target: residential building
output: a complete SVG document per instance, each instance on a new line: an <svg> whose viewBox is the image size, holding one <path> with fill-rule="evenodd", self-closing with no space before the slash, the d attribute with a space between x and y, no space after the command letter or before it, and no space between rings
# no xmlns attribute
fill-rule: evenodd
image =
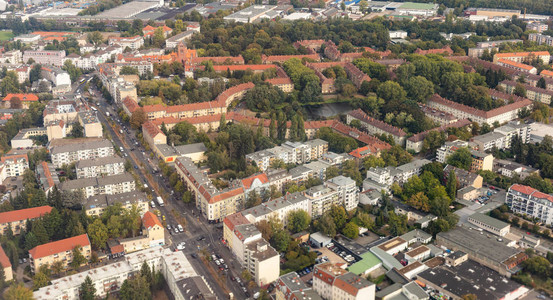
<svg viewBox="0 0 553 300"><path fill-rule="evenodd" d="M283 226L288 226L288 215L294 211L302 210L311 215L312 210L310 208L310 199L300 192L296 192L279 198L268 201L259 205L242 211L241 213L247 220L253 224L256 224L263 220L268 221L272 218L275 218L281 222L282 222Z"/></svg>
<svg viewBox="0 0 553 300"><path fill-rule="evenodd" d="M94 159L80 160L75 164L75 168L77 179L86 178L98 177L105 176L111 176L121 174L125 172L125 160L118 156L110 156L108 157L96 158Z"/></svg>
<svg viewBox="0 0 553 300"><path fill-rule="evenodd" d="M145 262L152 268L162 273L171 291L176 299L180 300L189 299L193 297L206 297L203 299L213 299L211 290L203 278L198 275L182 251L172 251L168 248L157 247L125 255L123 258L115 262L75 274L52 280L50 284L35 291L33 297L38 300L79 300L80 286L84 278L89 277L96 290L97 297L106 297L110 294L119 290L126 279L139 272L144 262Z"/></svg>
<svg viewBox="0 0 553 300"><path fill-rule="evenodd" d="M448 46L445 46L441 48L433 49L423 50L419 48L413 53L421 55L434 54L438 54L451 55L454 53L452 49Z"/></svg>
<svg viewBox="0 0 553 300"><path fill-rule="evenodd" d="M21 100L21 107L19 108L28 109L31 104L33 103L37 103L39 99L37 95L35 94L13 94L11 93L6 95L3 99L3 104L4 108L12 108L12 100L17 99Z"/></svg>
<svg viewBox="0 0 553 300"><path fill-rule="evenodd" d="M4 154L0 159L1 162L4 169L5 175L8 177L13 177L22 176L25 170L29 168L29 163L28 159L27 154L17 154L13 155L9 154Z"/></svg>
<svg viewBox="0 0 553 300"><path fill-rule="evenodd" d="M447 165L444 169L444 176L447 180L451 171L453 171L457 180L459 189L461 189L469 186L477 189L481 188L483 184L483 180L482 176L481 176L476 173L457 168L451 165Z"/></svg>
<svg viewBox="0 0 553 300"><path fill-rule="evenodd" d="M470 168L470 172L476 173L481 170L488 171L492 171L493 167L493 162L494 158L492 154L487 154L489 153L474 150L470 150L472 159Z"/></svg>
<svg viewBox="0 0 553 300"><path fill-rule="evenodd" d="M528 40L535 42L539 45L543 45L544 44L548 46L552 46L553 44L553 37L552 37L548 35L544 35L540 33L530 33L528 37Z"/></svg>
<svg viewBox="0 0 553 300"><path fill-rule="evenodd" d="M395 143L401 145L405 144L406 134L402 129L398 128L376 119L370 117L360 109L358 109L348 113L346 116L347 124L350 124L352 120L357 120L361 123L361 127L365 129L368 133L373 135L377 134L382 135L380 134L391 135L393 138Z"/></svg>
<svg viewBox="0 0 553 300"><path fill-rule="evenodd" d="M262 172L268 169L273 161L278 159L285 163L300 164L306 163L321 158L328 150L328 142L318 139L317 139L303 143L295 142L286 142L279 146L248 154L245 156L247 161L255 162Z"/></svg>
<svg viewBox="0 0 553 300"><path fill-rule="evenodd" d="M500 81L499 86L503 88L507 93L514 94L517 85L522 85L526 91L526 97L531 100L540 102L545 104L550 105L553 97L553 91L551 90L541 88L537 87L527 84L523 84L513 81L509 80L505 80L501 82Z"/></svg>
<svg viewBox="0 0 553 300"><path fill-rule="evenodd" d="M113 156L115 153L113 146L110 141L100 138L80 138L76 139L57 139L50 141L48 148L51 155L52 163L57 169L65 164L69 164L81 160L108 157Z"/></svg>
<svg viewBox="0 0 553 300"><path fill-rule="evenodd" d="M78 248L88 263L91 257L91 248L90 241L87 234L81 235L65 239L44 244L35 247L29 250L29 257L31 269L34 273L38 272L41 266L46 265L51 266L54 262L61 261L65 269L73 261L73 252L75 248Z"/></svg>
<svg viewBox="0 0 553 300"><path fill-rule="evenodd" d="M436 244L456 252L461 251L467 253L469 258L505 276L510 277L513 272L517 272L522 262L529 258L523 251L508 246L509 241L501 239L489 238L481 233L477 230L461 227L457 227L447 232L441 232L436 235Z"/></svg>
<svg viewBox="0 0 553 300"><path fill-rule="evenodd" d="M505 236L510 230L510 226L509 224L484 214L478 213L474 213L468 217L467 221L472 224L476 226L494 234L498 236Z"/></svg>
<svg viewBox="0 0 553 300"><path fill-rule="evenodd" d="M313 219L322 216L325 212L330 210L332 206L341 205L341 196L339 192L323 185L315 186L305 191L304 196L309 199L310 207L309 211Z"/></svg>
<svg viewBox="0 0 553 300"><path fill-rule="evenodd" d="M26 50L23 54L23 62L27 62L31 59L36 63L42 65L50 65L58 67L62 67L64 63L65 59L65 55L66 55L64 50L49 50L51 51L45 50Z"/></svg>
<svg viewBox="0 0 553 300"><path fill-rule="evenodd" d="M6 254L1 245L0 246L0 264L3 270L5 283L10 281L13 280L13 275L12 266L10 261Z"/></svg>
<svg viewBox="0 0 553 300"><path fill-rule="evenodd" d="M536 31L539 33L541 33L548 30L548 24L543 23L539 22L532 22L534 23L530 23L526 26L526 30L529 30Z"/></svg>
<svg viewBox="0 0 553 300"><path fill-rule="evenodd" d="M183 32L182 32L171 37L165 40L166 45L166 49L173 49L177 47L179 43L185 42L191 38L197 31L193 30L188 30Z"/></svg>
<svg viewBox="0 0 553 300"><path fill-rule="evenodd" d="M83 210L84 208L86 214L90 216L100 216L104 211L107 207L112 206L117 204L121 204L121 207L128 210L135 206L138 210L141 215L144 215L149 209L149 203L150 201L145 193L138 191L133 191L129 192L115 194L101 194L89 197L83 205Z"/></svg>
<svg viewBox="0 0 553 300"><path fill-rule="evenodd" d="M387 300L399 299L422 300L426 300L430 299L429 295L414 281L405 284L395 283L381 290L376 293L376 299Z"/></svg>
<svg viewBox="0 0 553 300"><path fill-rule="evenodd" d="M513 69L517 71L530 73L531 74L537 74L537 69L534 67L530 65L517 62L512 60L504 59L498 59L496 63L499 65L504 67Z"/></svg>
<svg viewBox="0 0 553 300"><path fill-rule="evenodd" d="M129 37L110 37L108 40L108 44L111 45L118 45L122 47L124 49L128 47L132 50L136 50L143 46L144 42L143 37L136 35L137 36Z"/></svg>
<svg viewBox="0 0 553 300"><path fill-rule="evenodd" d="M523 180L529 176L534 175L539 175L539 170L535 168L522 164L521 164L508 160L495 159L494 162L493 171L500 174L504 176L511 177L511 178L516 175L522 180Z"/></svg>
<svg viewBox="0 0 553 300"><path fill-rule="evenodd" d="M21 129L16 136L14 136L10 142L12 148L31 148L38 147L36 146L32 137L42 136L47 134L47 129L43 127L37 127L35 128L31 128Z"/></svg>
<svg viewBox="0 0 553 300"><path fill-rule="evenodd" d="M71 81L70 76L67 72L59 67L47 67L43 66L41 72L42 78L44 78L52 82L54 86L56 86L71 85Z"/></svg>
<svg viewBox="0 0 553 300"><path fill-rule="evenodd" d="M325 182L325 185L330 188L337 191L342 199L342 203L347 211L351 211L357 207L359 199L358 196L359 190L357 186L355 181L348 177L340 175L329 180Z"/></svg>
<svg viewBox="0 0 553 300"><path fill-rule="evenodd" d="M530 134L531 132L530 125L525 123L512 121L495 129L491 132L471 138L471 143L475 145L472 147L480 151L487 151L496 148L501 150L510 148L512 140L515 136L521 139L521 143L528 143L530 139Z"/></svg>
<svg viewBox="0 0 553 300"><path fill-rule="evenodd" d="M52 191L55 186L60 183L60 181L56 171L52 164L44 161L41 161L36 167L36 172L37 180L47 196L51 190Z"/></svg>
<svg viewBox="0 0 553 300"><path fill-rule="evenodd" d="M299 275L295 272L291 272L284 275L280 276L275 284L275 300L289 300L296 299L301 300L305 299L318 300L322 300L322 298L317 294L301 280Z"/></svg>
<svg viewBox="0 0 553 300"><path fill-rule="evenodd" d="M326 262L315 266L313 270L313 290L324 299L334 300L373 299L375 298L375 285L367 280L343 269L329 262Z"/></svg>
<svg viewBox="0 0 553 300"><path fill-rule="evenodd" d="M430 119L435 122L439 123L441 125L445 125L453 123L459 120L454 115L432 108L431 108L423 104L419 104L419 107L424 114Z"/></svg>
<svg viewBox="0 0 553 300"><path fill-rule="evenodd" d="M36 207L24 209L5 212L0 213L0 234L5 235L9 227L14 235L19 235L22 231L26 231L27 221L32 220L39 218L44 215L51 212L52 207L48 206L39 206L41 207Z"/></svg>
<svg viewBox="0 0 553 300"><path fill-rule="evenodd" d="M551 54L547 51L537 51L533 52L525 52L503 53L496 53L493 58L493 62L496 63L501 59L511 60L518 63L529 62L533 59L541 59L543 63L548 64L550 61Z"/></svg>
<svg viewBox="0 0 553 300"><path fill-rule="evenodd" d="M64 181L59 185L59 189L63 191L82 191L85 197L86 198L101 194L105 194L109 195L125 193L134 191L136 187L134 178L128 173L124 173L122 174L110 176L93 178L86 178Z"/></svg>
<svg viewBox="0 0 553 300"><path fill-rule="evenodd" d="M206 174L195 165L189 157L180 157L176 159L175 166L178 174L184 182L187 189L191 192L196 204L196 207L205 218L211 221L222 221L226 216L234 213L243 207L245 199L244 191L243 187L237 186L238 187L231 186L222 190L216 188Z"/></svg>
<svg viewBox="0 0 553 300"><path fill-rule="evenodd" d="M263 286L272 283L278 279L280 270L280 257L278 252L265 240L262 238L253 241L245 245L245 249L244 253L245 259L242 266L252 274L254 280L258 286Z"/></svg>
<svg viewBox="0 0 553 300"><path fill-rule="evenodd" d="M406 164L396 167L392 167L380 168L382 167L370 168L367 172L367 179L372 181L378 184L383 186L390 187L393 183L397 183L403 185L410 178L415 175L420 175L422 171L422 167L427 164L431 163L431 161L424 159L418 159Z"/></svg>
<svg viewBox="0 0 553 300"><path fill-rule="evenodd" d="M165 244L165 229L163 225L155 214L149 211L147 211L142 218L142 222L143 234L148 237L149 247L153 247Z"/></svg>
<svg viewBox="0 0 553 300"><path fill-rule="evenodd" d="M505 202L513 212L535 218L539 219L539 221L547 225L553 224L553 214L551 214L553 200L553 196L539 191L531 187L514 183L507 192Z"/></svg>
<svg viewBox="0 0 553 300"><path fill-rule="evenodd" d="M462 104L445 99L436 94L429 99L427 104L428 106L451 114L460 119L469 119L480 124L486 123L490 125L496 122L502 124L514 120L518 118L518 113L523 109L530 109L532 106L532 102L527 99L508 104L488 111L479 110Z"/></svg>

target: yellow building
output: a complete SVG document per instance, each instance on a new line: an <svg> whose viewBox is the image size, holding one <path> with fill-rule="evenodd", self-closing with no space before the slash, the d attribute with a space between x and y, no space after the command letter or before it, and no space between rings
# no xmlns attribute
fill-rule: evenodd
<svg viewBox="0 0 553 300"><path fill-rule="evenodd" d="M471 167L470 171L475 173L481 170L483 170L492 171L494 158L493 155L478 151L472 150L471 149L471 154L472 158Z"/></svg>
<svg viewBox="0 0 553 300"><path fill-rule="evenodd" d="M143 215L142 222L143 232L148 238L149 242L149 246L152 247L161 245L165 244L165 235L164 228L162 224L156 215L148 211Z"/></svg>
<svg viewBox="0 0 553 300"><path fill-rule="evenodd" d="M0 245L0 264L2 267L4 271L4 280L7 282L13 279L12 265L9 259L5 253L2 247Z"/></svg>
<svg viewBox="0 0 553 300"><path fill-rule="evenodd" d="M52 266L53 263L59 261L63 262L63 267L65 268L73 261L73 250L77 247L79 247L82 254L88 262L91 256L91 248L90 241L87 234L77 236L41 245L35 247L29 251L30 265L34 273L38 272L41 266L45 265Z"/></svg>
<svg viewBox="0 0 553 300"><path fill-rule="evenodd" d="M48 213L53 209L49 206L41 206L37 207L19 210L11 211L0 213L0 234L6 234L8 227L11 227L12 233L15 235L19 234L22 231L26 230L27 221L36 219Z"/></svg>

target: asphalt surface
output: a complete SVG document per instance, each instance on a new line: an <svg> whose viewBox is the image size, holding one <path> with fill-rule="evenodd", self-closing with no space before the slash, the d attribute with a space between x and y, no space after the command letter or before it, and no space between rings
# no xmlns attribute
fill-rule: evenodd
<svg viewBox="0 0 553 300"><path fill-rule="evenodd" d="M179 223L177 219L185 221L183 233L169 232L166 227L166 244L177 252L176 245L185 242L183 251L198 274L204 276L219 299L228 299L231 291L236 299L243 299L247 298L240 285L230 279L239 276L242 271L241 266L229 249L222 243L222 224L209 224L202 216L198 216L194 203L187 204L171 195L172 189L167 178L154 171L158 169L157 158L150 158L150 152L146 151L136 138L137 131L122 123L117 114L117 106L108 104L99 91L95 90L91 85L90 90L92 98L90 104L98 110L98 117L111 137L113 142L117 149L123 148L121 155L132 162L134 172L138 174L142 184L147 184L153 200L160 194L166 204L162 208L156 204L152 211L158 209L165 218L164 225L169 224L173 228ZM229 270L219 270L215 263L207 260L207 265L201 258L205 253L210 256L214 254L223 259L228 266ZM86 81L74 88L75 93L82 93ZM248 291L250 296L256 291Z"/></svg>

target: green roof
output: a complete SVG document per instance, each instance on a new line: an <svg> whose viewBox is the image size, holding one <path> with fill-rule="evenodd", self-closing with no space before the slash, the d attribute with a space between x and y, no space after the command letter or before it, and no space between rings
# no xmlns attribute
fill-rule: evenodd
<svg viewBox="0 0 553 300"><path fill-rule="evenodd" d="M363 259L353 264L349 267L348 266L348 271L349 271L357 275L363 274L365 271L374 267L377 265L382 263L380 259L370 252L368 251L364 253L359 256Z"/></svg>
<svg viewBox="0 0 553 300"><path fill-rule="evenodd" d="M471 218L477 221L481 222L497 229L500 230L504 228L509 226L510 225L506 223L500 220L499 220L487 215L479 213L475 213L469 216L469 218Z"/></svg>
<svg viewBox="0 0 553 300"><path fill-rule="evenodd" d="M401 9L423 9L430 10L435 9L435 4L431 3L420 3L406 2L399 7Z"/></svg>

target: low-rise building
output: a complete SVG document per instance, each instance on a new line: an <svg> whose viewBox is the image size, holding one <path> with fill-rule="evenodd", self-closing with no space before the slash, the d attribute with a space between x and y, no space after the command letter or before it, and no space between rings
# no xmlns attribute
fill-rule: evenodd
<svg viewBox="0 0 553 300"><path fill-rule="evenodd" d="M31 221L41 217L48 213L50 213L53 207L47 206L39 206L41 207L36 207L24 209L5 212L0 213L0 233L3 235L7 234L9 227L14 235L20 234L22 231L26 231L27 221L31 220Z"/></svg>
<svg viewBox="0 0 553 300"><path fill-rule="evenodd" d="M37 103L39 99L37 95L33 94L17 94L11 93L9 94L8 94L2 99L4 108L19 108L28 109L31 104L33 103ZM17 100L19 100L19 105L17 104Z"/></svg>
<svg viewBox="0 0 553 300"><path fill-rule="evenodd" d="M75 248L78 248L88 263L91 257L91 245L87 234L81 235L61 240L52 242L37 246L29 250L29 257L31 269L34 273L38 272L41 266L46 265L51 266L54 262L61 261L63 264L64 269L73 261L73 252Z"/></svg>
<svg viewBox="0 0 553 300"><path fill-rule="evenodd" d="M51 190L52 191L55 186L60 183L60 181L56 171L52 164L42 161L36 167L36 172L37 180L47 196Z"/></svg>
<svg viewBox="0 0 553 300"><path fill-rule="evenodd" d="M502 221L496 219L487 215L479 213L474 213L467 218L468 222L476 226L494 234L500 236L505 236L510 230L510 225Z"/></svg>

